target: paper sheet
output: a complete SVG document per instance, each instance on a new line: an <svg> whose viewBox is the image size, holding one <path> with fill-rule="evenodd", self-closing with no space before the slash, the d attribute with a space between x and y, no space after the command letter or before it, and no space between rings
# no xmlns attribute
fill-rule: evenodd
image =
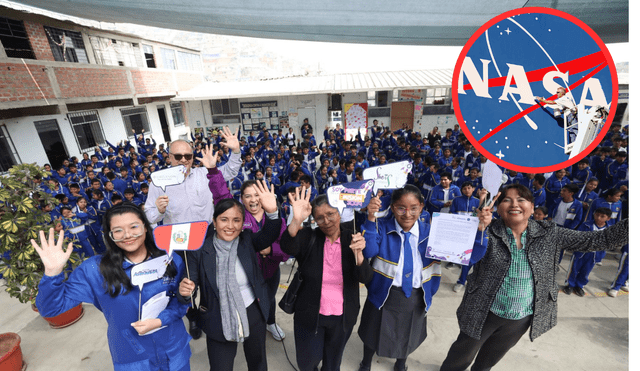
<svg viewBox="0 0 640 371"><path fill-rule="evenodd" d="M170 300L169 296L166 296L166 292L160 292L154 296L144 303L142 307L142 311L141 320L152 319L157 318L160 313L166 308ZM151 331L142 336L144 336L153 333L167 326L163 326L159 328Z"/></svg>
<svg viewBox="0 0 640 371"><path fill-rule="evenodd" d="M479 223L479 218L470 216L444 213L433 213L426 255L427 258L441 260L464 265L469 265L469 263Z"/></svg>

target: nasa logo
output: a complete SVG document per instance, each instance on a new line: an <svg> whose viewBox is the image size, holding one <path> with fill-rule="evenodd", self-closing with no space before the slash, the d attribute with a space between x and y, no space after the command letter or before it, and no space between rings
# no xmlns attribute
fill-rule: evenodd
<svg viewBox="0 0 640 371"><path fill-rule="evenodd" d="M549 8L530 7L518 9L501 14L483 25L469 40L461 52L455 67L452 85L452 98L456 116L467 139L488 159L508 169L529 173L550 172L572 165L592 151L603 139L614 117L618 96L618 85L616 72L612 57L601 39L585 24L569 14Z"/></svg>

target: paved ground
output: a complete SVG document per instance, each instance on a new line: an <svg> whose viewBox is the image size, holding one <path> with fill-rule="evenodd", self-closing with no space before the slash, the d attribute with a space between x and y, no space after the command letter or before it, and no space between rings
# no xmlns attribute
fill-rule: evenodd
<svg viewBox="0 0 640 371"><path fill-rule="evenodd" d="M613 254L608 254L603 266L596 267L591 275L591 281L586 288L587 296L581 298L573 294L569 296L559 292L558 326L532 343L526 335L493 370L629 370L629 294L623 292L615 299L607 296L606 291L615 274L617 263ZM79 322L66 329L54 330L27 305L21 304L1 290L0 296L0 333L17 332L22 338L22 349L29 371L113 370L106 338L106 323L101 313L91 305L84 304L85 315ZM459 268L449 270L444 269L440 290L435 297L428 316L428 338L409 358L407 363L410 370L438 370L459 331L455 314L463 293L453 293L452 288L459 273ZM276 341L267 334L267 351L270 370L283 371L293 370L284 356L283 343ZM347 344L341 370L356 371L362 355L362 344L355 331ZM284 344L291 360L295 363L295 355L292 317L278 310L277 321L287 334ZM208 370L206 341L202 338L191 343L193 355L191 361L192 370ZM375 357L372 371L393 370L393 360ZM278 301L282 295L291 266L283 265L282 270L282 284L277 296ZM247 370L241 346L235 364L235 370ZM565 277L569 259L565 258L557 278L561 286ZM366 297L366 287L361 289L362 303Z"/></svg>

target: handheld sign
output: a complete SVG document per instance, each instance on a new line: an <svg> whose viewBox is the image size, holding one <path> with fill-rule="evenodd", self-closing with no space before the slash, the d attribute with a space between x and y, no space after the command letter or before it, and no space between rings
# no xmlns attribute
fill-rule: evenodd
<svg viewBox="0 0 640 371"><path fill-rule="evenodd" d="M178 166L172 167L151 173L151 180L154 185L161 188L164 192L167 186L176 185L183 183L186 177L187 169L184 165L180 165Z"/></svg>
<svg viewBox="0 0 640 371"><path fill-rule="evenodd" d="M168 256L171 256L173 251L191 251L200 249L204 241L209 223L205 221L197 221L199 222L172 224L158 226L153 230L153 234L155 243L158 248L167 251ZM187 257L185 254L185 264L187 272L187 278L190 278ZM193 296L190 300L193 308Z"/></svg>
<svg viewBox="0 0 640 371"><path fill-rule="evenodd" d="M480 206L482 208L489 205L492 197L497 194L502 184L503 184L509 179L496 164L488 160L487 161L484 166L482 177L482 185L488 192L484 201L484 204Z"/></svg>
<svg viewBox="0 0 640 371"><path fill-rule="evenodd" d="M372 190L374 186L374 180L366 180L364 181L360 181L342 184L328 188L327 191L328 201L331 206L338 209L340 213L346 208L351 208L360 209L367 206L372 196Z"/></svg>
<svg viewBox="0 0 640 371"><path fill-rule="evenodd" d="M148 260L134 266L131 271L131 281L134 286L138 286L141 291L144 284L158 279L162 277L170 260L170 255L164 255L162 256Z"/></svg>
<svg viewBox="0 0 640 371"><path fill-rule="evenodd" d="M413 164L409 161L403 161L367 168L363 170L363 178L368 180L369 179L374 180L373 194L376 195L379 189L396 189L404 187L407 181L407 176L412 170Z"/></svg>
<svg viewBox="0 0 640 371"><path fill-rule="evenodd" d="M197 222L173 224L158 226L153 230L154 241L157 247L167 252L170 257L173 251L188 250L192 251L197 250L203 245L204 240L209 223L205 221L199 221Z"/></svg>

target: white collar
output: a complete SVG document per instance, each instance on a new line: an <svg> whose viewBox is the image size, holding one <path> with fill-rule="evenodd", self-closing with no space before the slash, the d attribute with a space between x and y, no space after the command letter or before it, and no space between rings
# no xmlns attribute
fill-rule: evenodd
<svg viewBox="0 0 640 371"><path fill-rule="evenodd" d="M412 227L409 232L410 233L414 236L418 237L419 239L419 224L417 219L416 221ZM398 234L402 235L405 233L404 232L403 228L399 225L398 221L394 218L395 227Z"/></svg>

